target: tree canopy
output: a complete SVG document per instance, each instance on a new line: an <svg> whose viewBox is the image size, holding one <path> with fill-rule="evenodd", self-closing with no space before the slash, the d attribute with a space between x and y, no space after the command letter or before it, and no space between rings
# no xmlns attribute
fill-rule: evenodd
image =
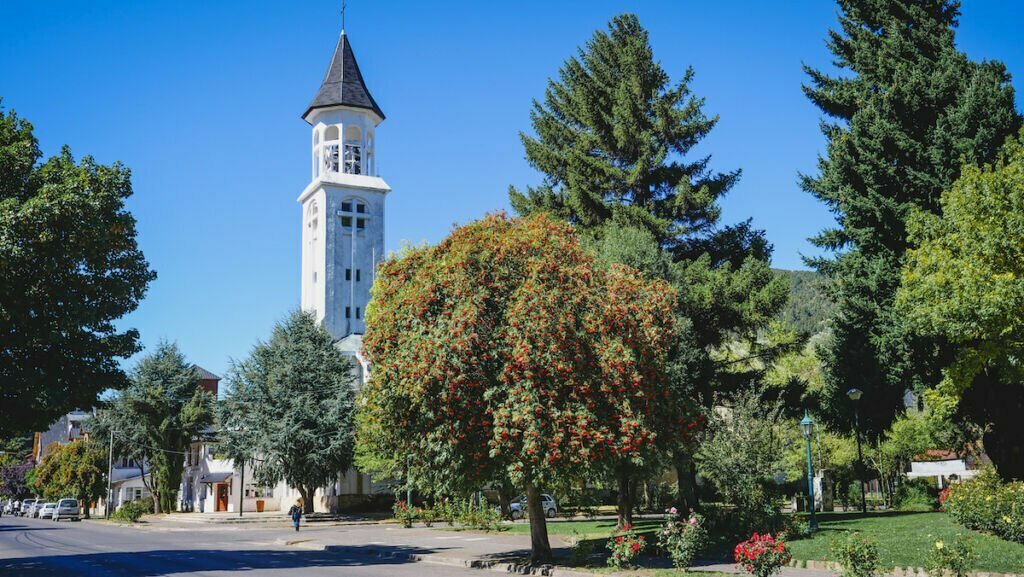
<svg viewBox="0 0 1024 577"><path fill-rule="evenodd" d="M723 226L719 201L737 181L741 171L717 172L711 169L709 156L693 157L693 149L710 133L719 119L704 113L705 101L690 90L694 70L689 69L675 82L655 59L647 32L634 14L615 16L606 30L597 31L576 56L565 61L556 79L550 79L543 101L534 101L531 119L535 135L521 134L527 161L545 177L540 186L509 190L511 203L521 215L548 212L573 224L592 250L607 262L630 265L649 277L666 280L677 288L676 337L669 360L671 401L683 415L693 410L696 399L710 404L715 392L723 387L721 370L708 353L736 335L747 336L769 322L787 299L786 281L773 274L768 264L771 248L760 231L748 221ZM695 483L690 437L683 437L673 452L681 477L688 477L690 483L680 483L680 507L694 507L694 498L683 493Z"/></svg>
<svg viewBox="0 0 1024 577"><path fill-rule="evenodd" d="M190 442L205 428L212 424L214 399L210 393L199 387L199 374L195 366L188 362L175 344L161 341L153 351L141 358L131 372L129 386L118 394L109 405L90 425L98 438L106 438L110 434L114 434L115 454L132 456L140 465L147 464L152 480L151 488L155 513L175 511L182 475L184 454Z"/></svg>
<svg viewBox="0 0 1024 577"><path fill-rule="evenodd" d="M925 335L946 338L955 348L955 355L945 368L943 381L925 393L930 406L948 415L967 412L984 431L985 448L1002 477L1024 479L1024 420L1020 419L1024 404L1024 370L1019 353L1024 342L1024 147L1019 140L1010 139L995 162L984 167L967 166L955 184L941 196L941 216L918 211L910 223L911 240L919 246L909 252L897 300L898 310L914 329Z"/></svg>
<svg viewBox="0 0 1024 577"><path fill-rule="evenodd" d="M298 311L276 324L268 341L257 345L246 359L233 365L228 378L230 390L219 412L218 449L237 463L250 462L254 464L256 480L271 486L282 480L301 493L306 512L313 512L315 489L335 483L352 465L354 427L353 412L355 360L337 349L329 332L308 312Z"/></svg>
<svg viewBox="0 0 1024 577"><path fill-rule="evenodd" d="M129 170L120 164L99 165L88 155L76 163L68 147L44 162L30 122L0 108L0 435L42 429L71 409L93 407L101 391L126 385L126 378L118 363L138 350L138 333L133 329L119 329L114 322L137 307L154 275L136 243L135 220L125 207L125 201L132 193Z"/></svg>
<svg viewBox="0 0 1024 577"><path fill-rule="evenodd" d="M67 444L52 444L37 470L35 478L35 487L40 490L46 499L55 501L65 497L72 497L79 500L83 508L85 517L89 517L90 503L104 495L106 488L108 460L107 449L98 443L87 439L77 439Z"/></svg>
<svg viewBox="0 0 1024 577"><path fill-rule="evenodd" d="M847 430L852 426L852 405L844 393L855 386L865 392L860 409L861 425L872 435L880 434L902 410L905 390L921 388L937 380L944 343L915 335L892 308L907 247L907 218L915 209L937 214L940 194L959 176L962 164L975 165L991 161L1006 137L1021 127L1009 75L998 61L973 62L956 47L954 31L959 14L959 3L951 0L840 0L839 28L829 32L827 44L838 70L834 75L807 66L806 96L827 116L821 127L827 139L827 154L819 159L817 175L802 176L802 188L826 204L836 217L837 224L811 240L834 255L810 262L832 278L831 293L838 306L831 337L819 350L825 367L822 401L823 416L832 424Z"/></svg>
<svg viewBox="0 0 1024 577"><path fill-rule="evenodd" d="M361 397L363 413L358 436L362 453L384 457L412 455L411 474L429 487L455 492L506 478L527 491L534 559L549 560L551 555L537 488L562 486L595 477L624 458L640 462L687 424L664 402L667 394L665 360L673 338L673 290L662 281L648 280L624 266L605 266L584 250L570 227L543 215L517 219L494 215L456 229L436 247L409 248L403 255L385 261L379 268L367 317L364 351L375 369Z"/></svg>

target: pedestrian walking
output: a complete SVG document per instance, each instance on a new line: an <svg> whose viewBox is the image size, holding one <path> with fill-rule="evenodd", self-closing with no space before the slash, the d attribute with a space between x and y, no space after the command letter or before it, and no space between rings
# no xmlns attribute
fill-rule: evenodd
<svg viewBox="0 0 1024 577"><path fill-rule="evenodd" d="M296 501L290 508L288 513L293 521L294 527L296 532L299 531L300 521L303 513L301 503L302 505L301 499Z"/></svg>

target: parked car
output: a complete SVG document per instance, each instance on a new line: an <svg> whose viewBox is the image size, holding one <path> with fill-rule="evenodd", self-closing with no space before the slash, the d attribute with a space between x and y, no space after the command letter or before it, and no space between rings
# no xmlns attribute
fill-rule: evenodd
<svg viewBox="0 0 1024 577"><path fill-rule="evenodd" d="M556 500L551 495L545 494L541 495L542 506L546 517L551 518L555 517L558 511ZM511 515L513 519L520 519L524 517L524 513L526 509L526 497L524 494L510 503Z"/></svg>
<svg viewBox="0 0 1024 577"><path fill-rule="evenodd" d="M34 517L34 510L37 503L41 504L43 500L37 499L26 499L22 502L21 515L22 516Z"/></svg>
<svg viewBox="0 0 1024 577"><path fill-rule="evenodd" d="M41 505L42 506L37 507L36 516L41 519L47 519L51 518L56 508L57 503L53 502L48 502Z"/></svg>
<svg viewBox="0 0 1024 577"><path fill-rule="evenodd" d="M63 518L72 520L73 521L79 521L79 503L76 499L66 498L58 501L52 515L52 520L56 522Z"/></svg>

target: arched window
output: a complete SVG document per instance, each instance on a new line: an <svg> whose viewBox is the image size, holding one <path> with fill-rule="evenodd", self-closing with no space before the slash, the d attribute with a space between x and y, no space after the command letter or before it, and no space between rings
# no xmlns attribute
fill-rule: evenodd
<svg viewBox="0 0 1024 577"><path fill-rule="evenodd" d="M324 140L324 149L323 164L325 172L338 172L340 168L340 141L340 131L337 125L331 125L326 129Z"/></svg>
<svg viewBox="0 0 1024 577"><path fill-rule="evenodd" d="M369 217L367 204L361 200L354 198L348 198L342 201L339 212L341 223L344 228L350 229L354 226L356 231L360 231L365 229Z"/></svg>
<svg viewBox="0 0 1024 577"><path fill-rule="evenodd" d="M361 131L356 125L349 125L345 131L344 154L344 172L350 174L362 174L362 148Z"/></svg>

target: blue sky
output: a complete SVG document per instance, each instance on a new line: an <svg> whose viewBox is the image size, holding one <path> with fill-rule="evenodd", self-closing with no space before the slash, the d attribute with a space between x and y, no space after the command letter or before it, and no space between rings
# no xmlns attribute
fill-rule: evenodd
<svg viewBox="0 0 1024 577"><path fill-rule="evenodd" d="M140 330L146 347L163 338L176 341L190 359L222 375L232 358L242 358L299 300L300 209L295 199L309 181L309 127L299 118L318 87L340 31L339 0L281 1L66 1L6 0L0 25L0 98L33 123L46 156L68 143L77 157L89 153L105 164L120 160L132 169L135 194L128 205L138 220L140 246L159 275L139 309L123 322ZM722 116L718 127L699 147L717 170L743 169L743 179L723 202L726 223L752 218L775 245L775 266L802 269L801 255L815 254L806 239L831 223L830 213L796 186L797 172L814 170L816 155L824 149L817 110L801 95L801 63L827 67L831 60L822 41L835 20L835 4L824 0L780 2L716 1L432 2L349 0L347 29L368 86L388 118L377 132L380 173L394 189L388 199L386 246L394 250L404 242L439 241L453 226L508 206L507 186L535 183L540 177L525 163L517 132L529 129L529 108L566 58L617 13L635 11L649 31L656 56L674 80L694 66L693 92L707 99L706 112ZM957 41L973 59L1002 59L1017 78L1024 78L1024 44L1018 40L1024 4L1010 0L967 3Z"/></svg>

